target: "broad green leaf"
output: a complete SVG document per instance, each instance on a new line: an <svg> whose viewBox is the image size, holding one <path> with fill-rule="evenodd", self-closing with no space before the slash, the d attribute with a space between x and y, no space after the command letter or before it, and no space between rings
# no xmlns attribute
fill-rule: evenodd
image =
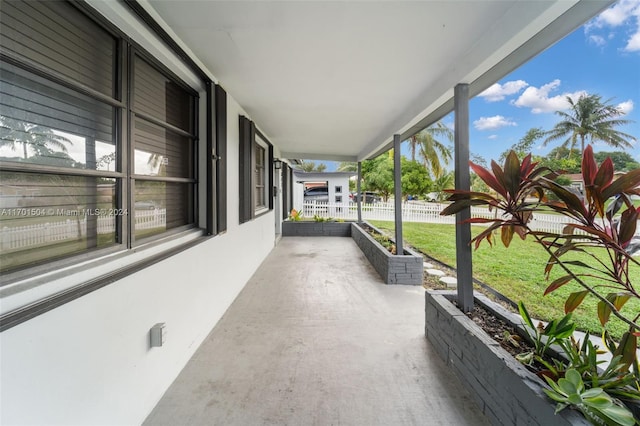
<svg viewBox="0 0 640 426"><path fill-rule="evenodd" d="M608 321L611 313L611 308L603 302L601 300L597 305L597 309L598 317L602 326L604 327Z"/></svg>
<svg viewBox="0 0 640 426"><path fill-rule="evenodd" d="M503 185L501 185L494 175L486 169L470 161L470 166L473 171L483 181L491 188L501 195L506 198L507 194L506 189Z"/></svg>
<svg viewBox="0 0 640 426"><path fill-rule="evenodd" d="M582 164L582 175L585 186L593 186L594 182L597 171L597 164L594 157L593 152L591 145L588 145L585 149L583 153Z"/></svg>
<svg viewBox="0 0 640 426"><path fill-rule="evenodd" d="M556 290L562 286L573 280L573 276L569 275L568 275L555 279L546 289L545 288L544 295L546 295Z"/></svg>
<svg viewBox="0 0 640 426"><path fill-rule="evenodd" d="M578 393L573 393L568 396L568 402L569 402L574 405L578 405L583 403L583 401L581 397Z"/></svg>
<svg viewBox="0 0 640 426"><path fill-rule="evenodd" d="M519 191L521 182L520 171L520 163L517 154L512 150L507 156L505 160L504 169L504 179L506 188L512 199L516 199L517 195Z"/></svg>
<svg viewBox="0 0 640 426"><path fill-rule="evenodd" d="M614 356L618 355L622 355L622 363L625 367L625 370L630 368L636 359L638 346L637 343L637 336L634 334L629 332L625 332L622 337L618 346L615 352L614 351Z"/></svg>
<svg viewBox="0 0 640 426"><path fill-rule="evenodd" d="M619 242L623 245L627 243L634 237L637 225L638 217L638 213L635 209L631 208L624 211L621 217L618 236Z"/></svg>
<svg viewBox="0 0 640 426"><path fill-rule="evenodd" d="M505 199L509 199L508 190L505 180L503 171L500 167L496 162L492 160L491 163L491 168L494 176L499 185L502 189L502 192L498 191Z"/></svg>
<svg viewBox="0 0 640 426"><path fill-rule="evenodd" d="M589 293L588 289L583 291L575 292L570 294L567 298L564 305L565 313L573 312L580 305L584 299Z"/></svg>
<svg viewBox="0 0 640 426"><path fill-rule="evenodd" d="M535 329L535 327L527 310L523 302L521 300L519 303L518 301L518 306L519 312L523 319L525 323L525 324L534 329Z"/></svg>
<svg viewBox="0 0 640 426"><path fill-rule="evenodd" d="M580 374L576 369L572 368L568 369L565 375L565 379L573 384L573 385L577 391L581 391L583 387L583 384L582 379Z"/></svg>
<svg viewBox="0 0 640 426"><path fill-rule="evenodd" d="M614 425L627 426L634 426L636 423L632 413L628 409L614 404L606 409L599 411L614 423L608 423Z"/></svg>
<svg viewBox="0 0 640 426"><path fill-rule="evenodd" d="M608 199L618 194L623 193L627 193L633 190L640 185L640 169L635 169L620 176L615 180L609 186L603 190L603 198Z"/></svg>
<svg viewBox="0 0 640 426"><path fill-rule="evenodd" d="M631 297L631 294L627 293L617 293L619 294L615 294L615 296L611 298L611 301L616 309L617 309L619 312L622 308Z"/></svg>
<svg viewBox="0 0 640 426"><path fill-rule="evenodd" d="M508 248L513 238L514 231L513 226L514 225L511 225L507 226L503 226L501 229L501 239L504 246Z"/></svg>
<svg viewBox="0 0 640 426"><path fill-rule="evenodd" d="M587 214L585 207L581 200L572 192L565 188L565 187L554 182L549 182L549 189L567 206L567 210L575 216L580 217L585 217Z"/></svg>
<svg viewBox="0 0 640 426"><path fill-rule="evenodd" d="M548 397L557 402L563 403L566 399L566 397L558 393L548 389L543 389L543 390L547 395Z"/></svg>

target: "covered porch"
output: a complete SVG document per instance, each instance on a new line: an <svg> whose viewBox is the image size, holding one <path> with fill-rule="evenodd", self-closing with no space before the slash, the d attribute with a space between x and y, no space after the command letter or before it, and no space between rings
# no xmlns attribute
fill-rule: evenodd
<svg viewBox="0 0 640 426"><path fill-rule="evenodd" d="M199 425L210 424L243 425L273 424L284 425L411 425L415 424L464 425L480 425L489 423L469 394L430 346L424 335L424 289L419 286L386 286L351 238L329 237L285 237L268 256L145 421L145 425Z"/></svg>

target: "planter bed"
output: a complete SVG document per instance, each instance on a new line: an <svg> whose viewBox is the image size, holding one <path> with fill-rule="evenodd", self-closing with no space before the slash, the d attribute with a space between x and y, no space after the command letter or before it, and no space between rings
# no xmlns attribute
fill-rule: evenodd
<svg viewBox="0 0 640 426"><path fill-rule="evenodd" d="M351 222L329 222L291 221L284 221L282 224L282 233L283 237L292 236L323 236L346 237L351 237Z"/></svg>
<svg viewBox="0 0 640 426"><path fill-rule="evenodd" d="M492 424L499 425L589 425L587 421L580 413L566 409L556 416L554 402L547 398L543 391L543 381L529 371L453 304L456 296L456 291L429 291L425 292L425 335L440 356L463 382ZM482 295L476 294L476 302L517 328L521 328L518 317Z"/></svg>
<svg viewBox="0 0 640 426"><path fill-rule="evenodd" d="M384 247L369 235L368 232L353 222L321 222L299 221L283 221L282 226L282 237L298 236L311 237L317 236L352 237L372 265L387 284L423 285L423 256L408 249L404 249L404 255L393 255ZM372 225L366 225L374 229Z"/></svg>
<svg viewBox="0 0 640 426"><path fill-rule="evenodd" d="M422 285L423 281L423 265L424 261L422 256L408 249L404 249L404 255L393 255L384 247L369 235L369 233L353 222L351 230L351 236L386 284ZM374 229L371 225L366 224Z"/></svg>

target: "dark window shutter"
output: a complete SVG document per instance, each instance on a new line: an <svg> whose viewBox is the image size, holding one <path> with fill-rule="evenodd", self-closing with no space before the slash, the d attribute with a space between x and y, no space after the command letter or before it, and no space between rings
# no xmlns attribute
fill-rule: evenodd
<svg viewBox="0 0 640 426"><path fill-rule="evenodd" d="M281 170L282 176L282 218L285 219L287 218L290 211L290 207L288 195L289 193L289 166L284 162Z"/></svg>
<svg viewBox="0 0 640 426"><path fill-rule="evenodd" d="M253 216L254 211L252 197L253 192L252 187L252 165L253 155L252 153L255 130L252 122L242 115L239 119L239 221L242 223L249 221Z"/></svg>
<svg viewBox="0 0 640 426"><path fill-rule="evenodd" d="M268 204L269 209L272 210L274 207L274 171L273 173L274 168L273 164L274 162L273 147L270 143L268 149L268 156L267 171L268 177L267 184L269 185L268 190L268 195L269 199Z"/></svg>
<svg viewBox="0 0 640 426"><path fill-rule="evenodd" d="M293 208L293 189L294 185L293 176L293 169L289 167L288 168L288 177L289 175L290 188L288 196L289 208L289 210Z"/></svg>
<svg viewBox="0 0 640 426"><path fill-rule="evenodd" d="M217 155L216 172L216 232L219 233L226 231L227 227L227 92L220 86L215 84L215 154Z"/></svg>

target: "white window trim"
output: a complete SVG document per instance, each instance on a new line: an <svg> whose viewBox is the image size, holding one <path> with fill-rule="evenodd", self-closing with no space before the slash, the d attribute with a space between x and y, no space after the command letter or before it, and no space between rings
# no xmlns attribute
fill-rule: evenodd
<svg viewBox="0 0 640 426"><path fill-rule="evenodd" d="M268 198L269 194L268 188L269 178L268 174L269 172L269 161L268 156L269 148L267 143L256 133L255 139L255 143L260 146L263 150L263 177L264 187L263 189L264 193L263 195L264 205L260 206L254 206L254 211L256 215L263 213L269 210L269 202ZM253 190L255 190L257 182L253 182Z"/></svg>
<svg viewBox="0 0 640 426"><path fill-rule="evenodd" d="M115 271L123 268L130 267L139 262L164 252L175 250L202 237L204 231L200 229L191 229L176 235L169 235L164 238L141 245L134 250L124 250L82 262L78 262L63 268L4 285L0 289L0 316L6 315L25 307L45 300L58 294L78 288L93 280L107 276Z"/></svg>

